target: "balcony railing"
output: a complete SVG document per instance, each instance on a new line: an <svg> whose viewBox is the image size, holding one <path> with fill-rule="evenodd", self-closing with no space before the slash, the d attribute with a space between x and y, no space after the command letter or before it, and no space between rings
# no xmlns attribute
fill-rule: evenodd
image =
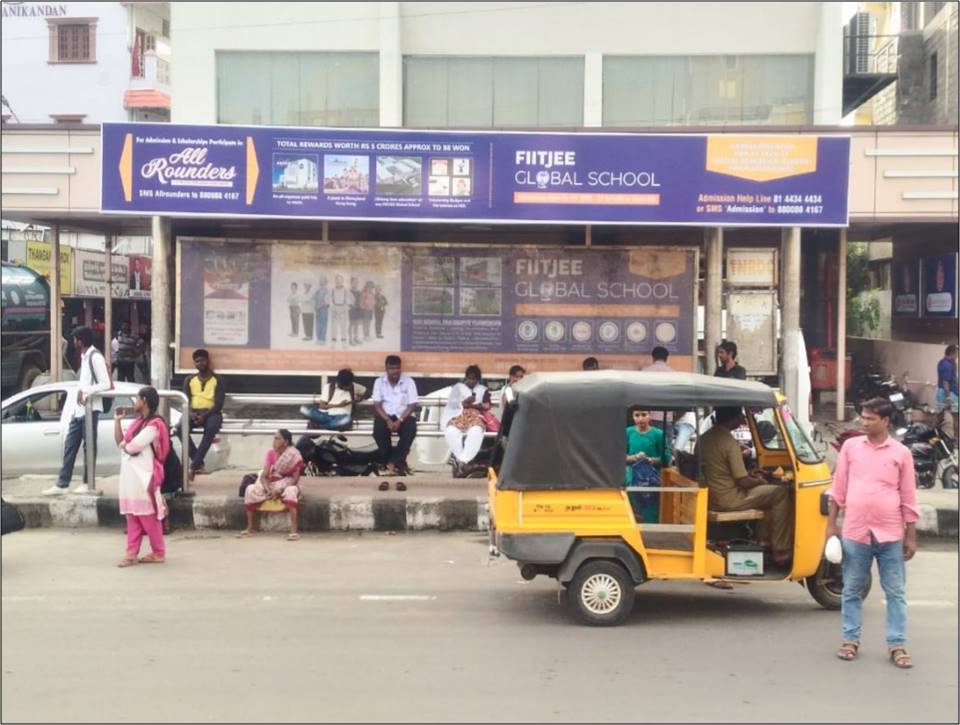
<svg viewBox="0 0 960 725"><path fill-rule="evenodd" d="M130 89L137 90L157 89L167 91L170 84L170 62L158 57L154 51L146 51L142 57L139 76L131 74Z"/></svg>

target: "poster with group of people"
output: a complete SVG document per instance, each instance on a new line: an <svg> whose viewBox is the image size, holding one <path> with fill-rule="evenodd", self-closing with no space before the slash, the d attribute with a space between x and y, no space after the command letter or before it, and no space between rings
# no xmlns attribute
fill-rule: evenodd
<svg viewBox="0 0 960 725"><path fill-rule="evenodd" d="M697 253L695 249L649 247L576 249L544 247L450 246L270 242L182 239L180 245L180 364L189 369L191 350L204 346L216 354L219 369L255 372L335 370L347 366L359 373L380 371L384 355L398 352L411 372L457 373L473 362L494 370L519 362L532 369L550 370L574 369L586 355L603 355L610 363L631 364L657 346L667 347L679 369L692 366L695 329L694 286Z"/></svg>

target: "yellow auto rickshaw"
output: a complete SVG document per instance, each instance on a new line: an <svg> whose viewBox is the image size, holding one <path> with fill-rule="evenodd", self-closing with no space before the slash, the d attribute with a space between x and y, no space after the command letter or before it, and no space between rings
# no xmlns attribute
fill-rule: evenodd
<svg viewBox="0 0 960 725"><path fill-rule="evenodd" d="M685 373L593 371L528 375L510 391L488 478L492 553L517 561L524 579L547 574L567 589L567 601L576 619L592 626L621 624L632 610L636 586L655 580L779 582L801 582L817 602L828 609L839 608L842 585L839 567L823 559L830 470L778 392L760 383ZM786 488L792 505L793 549L789 564L773 565L763 537L765 510L711 511L708 483L700 469L696 446L674 451L660 472L658 485L634 488L625 480L627 410L632 406L663 412L668 425L692 414L696 435L702 435L710 424L710 412L716 407L740 407L747 424L733 435L742 438L744 454L773 481ZM639 521L628 495L636 491L658 497L656 521Z"/></svg>

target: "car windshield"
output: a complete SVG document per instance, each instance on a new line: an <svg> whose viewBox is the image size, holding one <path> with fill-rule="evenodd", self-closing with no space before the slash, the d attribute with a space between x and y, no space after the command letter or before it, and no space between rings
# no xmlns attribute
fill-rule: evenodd
<svg viewBox="0 0 960 725"><path fill-rule="evenodd" d="M814 464L822 462L823 458L815 448L803 429L795 419L790 409L786 404L781 407L781 412L788 437L789 437L798 458L801 462L809 464Z"/></svg>

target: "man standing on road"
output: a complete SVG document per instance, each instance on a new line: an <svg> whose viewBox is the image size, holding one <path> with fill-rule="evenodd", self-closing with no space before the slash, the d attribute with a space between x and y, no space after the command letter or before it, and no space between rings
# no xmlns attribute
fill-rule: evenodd
<svg viewBox="0 0 960 725"><path fill-rule="evenodd" d="M66 493L72 476L76 458L81 442L92 444L94 460L96 456L97 444L97 429L99 416L103 409L102 398L93 400L91 413L93 424L93 440L85 442L85 402L87 397L96 391L105 391L112 388L112 383L104 355L93 346L94 333L89 327L83 326L75 329L72 334L74 346L80 355L80 364L79 387L76 398L76 405L69 426L64 446L63 464L56 484L44 490L43 495L58 495ZM88 477L85 455L83 482L72 491L76 493L89 493L89 488L86 482Z"/></svg>
<svg viewBox="0 0 960 725"><path fill-rule="evenodd" d="M414 412L418 404L418 392L415 383L411 377L402 373L401 358L396 355L388 355L385 360L385 374L379 377L374 384L372 398L376 415L373 434L380 452L381 461L387 466L387 472L392 475L408 472L406 459L417 432L417 425ZM391 436L394 432L398 434L398 442L396 447L392 447Z"/></svg>
<svg viewBox="0 0 960 725"><path fill-rule="evenodd" d="M907 621L905 586L905 562L913 557L917 549L916 524L919 514L916 504L916 489L913 462L910 450L887 434L893 406L883 398L874 398L862 404L860 415L866 435L848 439L839 452L830 499L826 536L840 536L842 541L843 587L841 605L842 633L843 641L836 655L847 662L856 658L860 643L863 590L872 562L876 557L880 581L886 597L886 641L891 660L898 668L910 668L913 664L905 648ZM844 510L842 534L836 522L839 510Z"/></svg>
<svg viewBox="0 0 960 725"><path fill-rule="evenodd" d="M143 351L143 342L138 336L132 333L130 322L125 320L121 324L121 329L113 342L112 349L117 377L117 381L135 382L135 367L138 360Z"/></svg>
<svg viewBox="0 0 960 725"><path fill-rule="evenodd" d="M953 433L956 438L958 425L958 414L960 410L958 406L958 346L950 343L945 350L944 357L938 362L937 371L937 382L936 401L938 410L952 412L953 416Z"/></svg>
<svg viewBox="0 0 960 725"><path fill-rule="evenodd" d="M725 340L719 344L716 351L717 365L714 376L746 380L747 376L746 370L737 361L738 348L735 342Z"/></svg>
<svg viewBox="0 0 960 725"><path fill-rule="evenodd" d="M203 427L203 434L199 448L194 445L191 437L189 444L190 464L188 477L192 481L197 472L202 469L205 456L222 425L222 409L225 397L225 387L222 380L211 369L208 350L198 349L193 352L193 360L198 372L188 377L184 382L183 391L190 401L190 427ZM180 423L175 428L173 434L175 438L180 436Z"/></svg>

